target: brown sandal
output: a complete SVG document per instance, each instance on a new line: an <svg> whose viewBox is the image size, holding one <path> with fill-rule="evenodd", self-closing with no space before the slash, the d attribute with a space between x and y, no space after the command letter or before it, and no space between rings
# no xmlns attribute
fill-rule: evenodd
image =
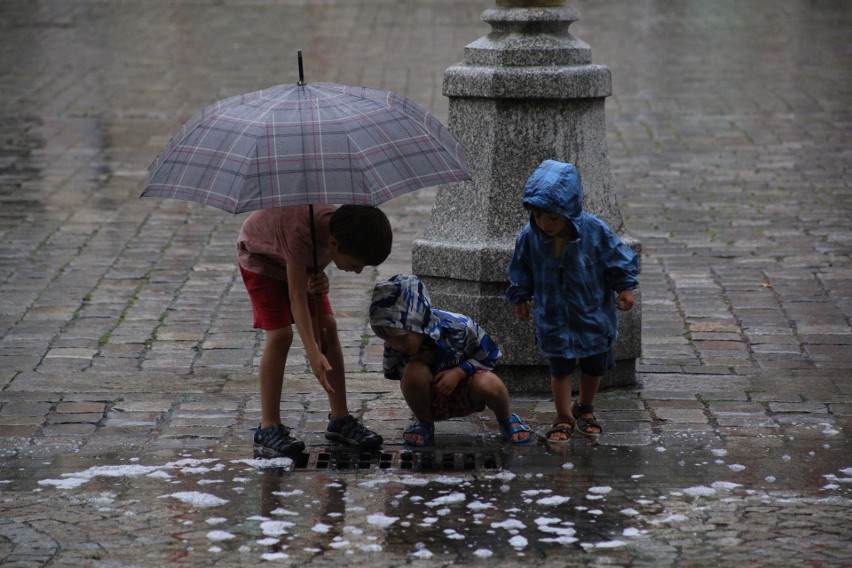
<svg viewBox="0 0 852 568"><path fill-rule="evenodd" d="M576 402L572 406L572 413L575 419L577 431L585 436L593 438L599 436L603 433L603 428L597 421L594 415L594 405L583 405ZM583 414L592 414L592 417L588 419L582 417ZM589 428L597 428L599 432L589 431Z"/></svg>
<svg viewBox="0 0 852 568"><path fill-rule="evenodd" d="M573 432L575 428L575 420L569 416L557 416L557 417L550 430L545 433L545 438L548 443L557 444L564 444L569 443ZM566 440L554 439L550 436L555 433L561 433L565 434Z"/></svg>

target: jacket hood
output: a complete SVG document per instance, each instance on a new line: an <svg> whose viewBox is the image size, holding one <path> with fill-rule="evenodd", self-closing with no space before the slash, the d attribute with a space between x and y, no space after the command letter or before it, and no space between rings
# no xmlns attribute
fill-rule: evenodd
<svg viewBox="0 0 852 568"><path fill-rule="evenodd" d="M370 325L376 327L391 327L428 335L437 340L440 336L439 323L432 313L431 301L423 283L416 276L399 274L394 276L387 281L377 283L374 288L370 309Z"/></svg>
<svg viewBox="0 0 852 568"><path fill-rule="evenodd" d="M531 174L525 186L523 196L523 203L557 213L571 220L577 226L582 214L583 191L579 174L572 164L559 162L554 160L546 160ZM532 227L537 228L531 216L530 220Z"/></svg>

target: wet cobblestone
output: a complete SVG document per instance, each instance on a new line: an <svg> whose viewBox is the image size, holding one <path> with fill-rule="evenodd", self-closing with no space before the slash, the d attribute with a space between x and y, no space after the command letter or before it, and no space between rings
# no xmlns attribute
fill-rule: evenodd
<svg viewBox="0 0 852 568"><path fill-rule="evenodd" d="M849 153L849 12L838 3L791 0L736 2L571 1L583 16L570 30L591 45L594 60L611 68L614 94L607 100L607 134L615 188L627 228L643 242L641 361L637 386L600 394L596 409L607 431L599 446L505 448L490 414L438 424L437 464L444 454L497 456L494 469L312 469L285 463L266 468L249 459L252 431L260 416L256 376L264 336L249 328L250 306L234 263L234 240L242 218L180 201L138 199L149 162L185 118L216 99L294 80L295 49L306 51L308 79L396 90L446 120L441 73L462 58L462 47L489 31L478 17L491 1L241 0L198 2L11 0L0 3L0 401L0 563L9 566L136 566L187 565L436 566L514 562L538 566L779 566L795 558L820 566L849 566L852 396L852 283ZM409 466L426 458L405 453L400 433L411 417L397 388L380 378L381 348L365 321L372 282L410 269L411 242L425 229L435 192L429 188L384 204L395 230L394 251L386 264L358 275L329 273L347 366L350 406L385 437L385 452ZM330 463L351 463L323 440L328 401L306 370L303 348L295 341L281 412L311 453L330 451ZM544 432L554 416L549 396L512 393L512 408Z"/></svg>

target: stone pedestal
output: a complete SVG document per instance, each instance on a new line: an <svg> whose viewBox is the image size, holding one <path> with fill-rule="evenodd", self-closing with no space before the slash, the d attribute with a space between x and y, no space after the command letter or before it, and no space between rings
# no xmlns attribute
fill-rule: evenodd
<svg viewBox="0 0 852 568"><path fill-rule="evenodd" d="M611 184L611 171L607 153L604 103L612 88L608 67L592 64L590 46L567 32L571 23L579 19L579 12L557 0L502 0L481 15L493 31L465 47L463 63L446 69L442 92L449 97L448 127L467 147L472 180L440 187L424 237L413 243L413 271L424 281L436 307L472 316L494 337L504 353L498 371L512 392L550 392L548 370L536 347L532 322L519 322L503 297L508 283L505 270L514 247L514 239L529 218L520 201L526 179L544 159L574 163L580 172L585 194L584 209L606 221L637 253L641 244L626 232ZM618 366L603 379L602 387L631 384L635 379L635 362L641 348L641 295L637 289L637 303L632 311L619 316L619 338L614 347Z"/></svg>

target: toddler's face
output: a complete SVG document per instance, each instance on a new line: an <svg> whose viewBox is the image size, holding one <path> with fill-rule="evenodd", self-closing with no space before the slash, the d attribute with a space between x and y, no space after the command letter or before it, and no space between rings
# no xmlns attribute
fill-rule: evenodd
<svg viewBox="0 0 852 568"><path fill-rule="evenodd" d="M550 237L561 236L559 237L571 236L570 226L571 222L566 218L556 213L548 212L536 212L532 213L534 221L541 231Z"/></svg>
<svg viewBox="0 0 852 568"><path fill-rule="evenodd" d="M419 350L422 344L424 338L423 334L412 332L407 332L402 335L396 336L386 340L386 342L390 347L399 352L410 356L415 355Z"/></svg>

